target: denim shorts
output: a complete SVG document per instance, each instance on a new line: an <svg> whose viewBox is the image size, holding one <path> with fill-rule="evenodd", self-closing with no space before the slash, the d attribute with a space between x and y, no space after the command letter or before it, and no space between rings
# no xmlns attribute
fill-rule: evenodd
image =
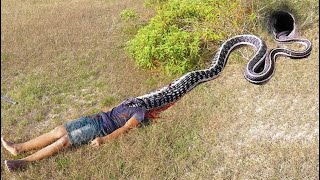
<svg viewBox="0 0 320 180"><path fill-rule="evenodd" d="M78 146L89 143L97 137L102 137L107 135L104 130L102 124L102 119L98 113L94 115L82 117L78 119L72 120L65 123L64 126L65 127L72 146Z"/></svg>

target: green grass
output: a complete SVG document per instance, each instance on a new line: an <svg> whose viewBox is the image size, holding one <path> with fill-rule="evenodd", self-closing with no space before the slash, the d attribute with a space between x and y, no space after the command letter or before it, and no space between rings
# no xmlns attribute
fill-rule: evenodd
<svg viewBox="0 0 320 180"><path fill-rule="evenodd" d="M101 105L104 107L113 105L115 103L116 99L114 96L109 96L111 97L107 97L102 100Z"/></svg>
<svg viewBox="0 0 320 180"><path fill-rule="evenodd" d="M243 77L243 72L246 62L245 57L252 55L251 48L242 48L236 53L232 53L225 69L219 78L199 86L168 110L161 114L161 119L148 126L144 126L96 149L86 146L69 149L49 158L30 165L25 171L10 174L5 168L3 161L7 159L23 158L33 152L13 157L1 147L1 171L2 179L318 179L319 165L319 99L315 97L319 96L319 45L318 12L308 12L317 8L305 6L298 1L294 1L302 18L298 25L306 23L300 31L300 35L311 40L314 46L311 56L306 59L293 61L287 58L278 58L275 75L267 84L260 86L250 84ZM144 0L134 1L63 1L59 0L43 1L6 1L1 1L1 94L6 95L17 101L17 106L1 101L1 135L14 142L21 142L45 133L69 120L108 109L129 97L141 95L170 83L175 77L167 77L157 69L147 70L136 67L134 60L130 59L125 49L126 42L132 38L138 27L145 25L155 15L155 10L144 6ZM275 47L275 43L258 22L253 30L240 27L245 32L252 32L259 35L266 40L268 47ZM127 8L137 13L137 19L129 22L122 21L121 14ZM252 5L257 12L263 12L248 1L240 1L247 6ZM201 58L209 65L211 56ZM216 49L208 47L208 53L214 54ZM258 14L256 18L259 19L263 16Z"/></svg>

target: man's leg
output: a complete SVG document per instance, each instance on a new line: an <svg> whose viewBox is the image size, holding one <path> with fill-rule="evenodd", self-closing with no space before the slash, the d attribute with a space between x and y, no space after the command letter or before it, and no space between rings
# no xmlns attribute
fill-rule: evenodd
<svg viewBox="0 0 320 180"><path fill-rule="evenodd" d="M37 161L42 159L53 155L57 153L61 150L65 148L70 147L70 141L67 135L62 136L60 139L48 146L29 156L25 158L18 160L5 160L5 164L8 169L10 172L15 171L26 166L29 163L33 161Z"/></svg>
<svg viewBox="0 0 320 180"><path fill-rule="evenodd" d="M4 147L6 149L13 155L15 156L19 154L20 153L36 149L42 148L48 145L67 134L67 132L64 126L62 125L58 126L56 128L49 132L33 139L29 141L22 143L16 143L18 144L11 143L7 141L2 137L1 140Z"/></svg>

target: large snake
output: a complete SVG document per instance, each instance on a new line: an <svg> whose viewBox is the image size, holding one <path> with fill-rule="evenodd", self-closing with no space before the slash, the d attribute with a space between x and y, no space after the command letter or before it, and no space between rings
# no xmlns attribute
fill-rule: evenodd
<svg viewBox="0 0 320 180"><path fill-rule="evenodd" d="M245 69L244 74L245 79L254 84L262 84L270 80L275 71L275 63L277 56L281 55L295 59L298 58L304 58L310 55L312 47L310 40L293 38L289 36L290 32L284 31L275 34L274 38L277 43L296 43L304 45L305 49L301 51L296 51L280 47L272 49L268 52L265 42L255 35L247 34L235 36L225 41L220 47L218 51L214 56L212 60L212 65L207 69L200 70L189 72L177 79L167 86L147 94L135 98L131 101L128 101L127 105L131 107L144 106L147 110L147 112L160 112L173 104L198 85L204 82L212 80L218 77L224 68L231 52L242 45L248 45L254 47L255 50L252 58L248 63Z"/></svg>

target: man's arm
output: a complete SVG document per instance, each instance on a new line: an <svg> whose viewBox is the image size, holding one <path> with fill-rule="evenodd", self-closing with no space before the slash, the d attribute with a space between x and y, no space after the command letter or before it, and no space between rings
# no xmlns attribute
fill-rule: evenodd
<svg viewBox="0 0 320 180"><path fill-rule="evenodd" d="M106 136L102 137L98 137L94 139L91 143L91 146L96 147L100 145L101 144L106 143L106 142L116 138L122 134L123 134L136 127L141 123L136 119L133 117L129 119L124 126L119 128L110 134Z"/></svg>

